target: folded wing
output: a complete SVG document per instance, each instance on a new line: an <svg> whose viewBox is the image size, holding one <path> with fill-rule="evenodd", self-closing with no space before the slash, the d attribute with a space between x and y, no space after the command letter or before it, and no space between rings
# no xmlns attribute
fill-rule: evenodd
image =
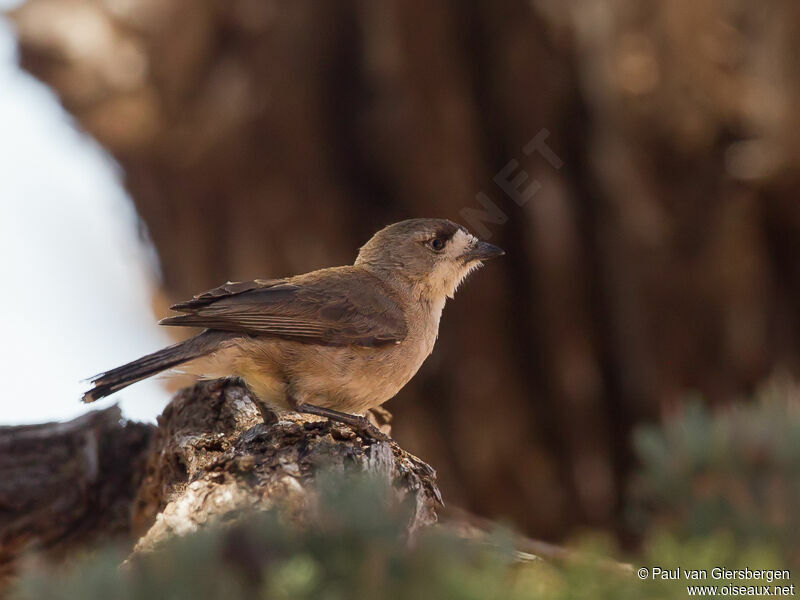
<svg viewBox="0 0 800 600"><path fill-rule="evenodd" d="M186 314L161 320L161 324L199 327L254 336L270 336L310 343L339 346L355 345L368 347L401 342L407 334L406 322L402 310L385 285L372 275L349 268L331 269L284 280L257 280L249 282L231 282L197 296L191 300L174 305L172 309Z"/></svg>

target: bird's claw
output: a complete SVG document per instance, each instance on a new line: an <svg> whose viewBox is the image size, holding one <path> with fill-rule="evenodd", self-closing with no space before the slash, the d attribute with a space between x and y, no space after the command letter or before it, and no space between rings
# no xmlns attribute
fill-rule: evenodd
<svg viewBox="0 0 800 600"><path fill-rule="evenodd" d="M391 438L374 425L365 417L361 417L357 423L350 424L351 429L357 434L363 437L368 437L380 442L386 442L391 441Z"/></svg>

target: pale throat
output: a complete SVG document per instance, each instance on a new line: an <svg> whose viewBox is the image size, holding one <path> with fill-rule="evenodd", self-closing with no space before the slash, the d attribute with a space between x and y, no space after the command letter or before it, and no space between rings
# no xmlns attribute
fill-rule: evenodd
<svg viewBox="0 0 800 600"><path fill-rule="evenodd" d="M470 273L482 266L482 262L475 260L465 264L460 258L466 254L479 240L472 235L462 230L458 230L454 235L447 251L451 258L448 264L443 264L437 267L437 275L441 278L443 291L448 298L453 298L458 288Z"/></svg>
<svg viewBox="0 0 800 600"><path fill-rule="evenodd" d="M465 265L441 263L432 273L428 280L414 286L413 297L427 308L433 318L438 322L448 298L453 298L459 286L471 272L483 265L478 260Z"/></svg>

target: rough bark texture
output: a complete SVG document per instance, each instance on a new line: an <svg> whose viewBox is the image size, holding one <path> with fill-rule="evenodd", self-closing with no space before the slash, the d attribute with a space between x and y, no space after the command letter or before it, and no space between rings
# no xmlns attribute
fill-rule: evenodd
<svg viewBox="0 0 800 600"><path fill-rule="evenodd" d="M102 411L93 412L67 423L52 423L40 425L0 428L0 584L13 573L16 561L29 552L57 561L95 543L130 539L130 510L144 471L147 450L155 428L137 423L122 423L119 408L113 407Z"/></svg>
<svg viewBox="0 0 800 600"><path fill-rule="evenodd" d="M0 584L12 574L21 557L32 554L56 561L91 545L117 539L135 544L136 551L149 551L170 535L181 535L213 520L229 520L249 511L276 509L286 518L301 525L314 506L316 477L322 471L356 471L379 477L391 485L400 500L413 497L415 509L408 525L409 533L437 521L437 507L442 504L433 468L392 443L356 436L347 426L312 417L291 414L266 425L244 387L228 380L200 383L177 394L159 418L157 426L121 422L118 407L90 413L69 423L0 428ZM388 434L384 412L378 425Z"/></svg>
<svg viewBox="0 0 800 600"><path fill-rule="evenodd" d="M357 436L346 425L297 414L285 415L271 424L264 424L261 415L249 398L247 389L230 381L220 380L185 389L176 396L159 419L158 429L149 457L145 477L134 504L133 527L140 538L136 545L136 551L150 550L171 535L184 534L214 519L228 520L248 511L276 509L286 518L301 524L314 505L314 483L320 472L353 470L376 476L392 485L400 499L414 497L415 511L409 523L409 532L437 522L436 509L441 500L433 469L392 442L385 442Z"/></svg>
<svg viewBox="0 0 800 600"><path fill-rule="evenodd" d="M796 1L680 0L659 3L636 0L436 0L297 0L29 0L15 12L23 66L54 88L79 124L112 153L162 260L164 303L231 279L280 276L352 261L357 246L385 223L410 216L444 216L463 221L464 210L481 208L475 195L481 191L502 210L487 231L508 251L504 260L478 274L445 311L438 350L394 405L396 438L438 466L447 498L483 515L503 515L537 536L553 538L578 525L617 525L631 463L630 429L679 401L687 390L700 390L712 403L735 397L778 368L797 370L800 363L800 204L799 5ZM545 128L560 163L522 148Z"/></svg>

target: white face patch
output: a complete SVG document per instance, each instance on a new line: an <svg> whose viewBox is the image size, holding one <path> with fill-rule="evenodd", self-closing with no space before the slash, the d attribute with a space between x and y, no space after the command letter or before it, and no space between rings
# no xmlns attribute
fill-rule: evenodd
<svg viewBox="0 0 800 600"><path fill-rule="evenodd" d="M455 260L466 252L468 248L475 244L478 240L474 236L459 229L452 237L447 245L446 254Z"/></svg>
<svg viewBox="0 0 800 600"><path fill-rule="evenodd" d="M461 258L473 246L479 241L476 237L464 231L459 229L447 244L443 257L438 262L431 275L432 287L439 293L449 298L453 298L456 290L466 277L473 271L482 266L482 262L474 261L465 264Z"/></svg>

